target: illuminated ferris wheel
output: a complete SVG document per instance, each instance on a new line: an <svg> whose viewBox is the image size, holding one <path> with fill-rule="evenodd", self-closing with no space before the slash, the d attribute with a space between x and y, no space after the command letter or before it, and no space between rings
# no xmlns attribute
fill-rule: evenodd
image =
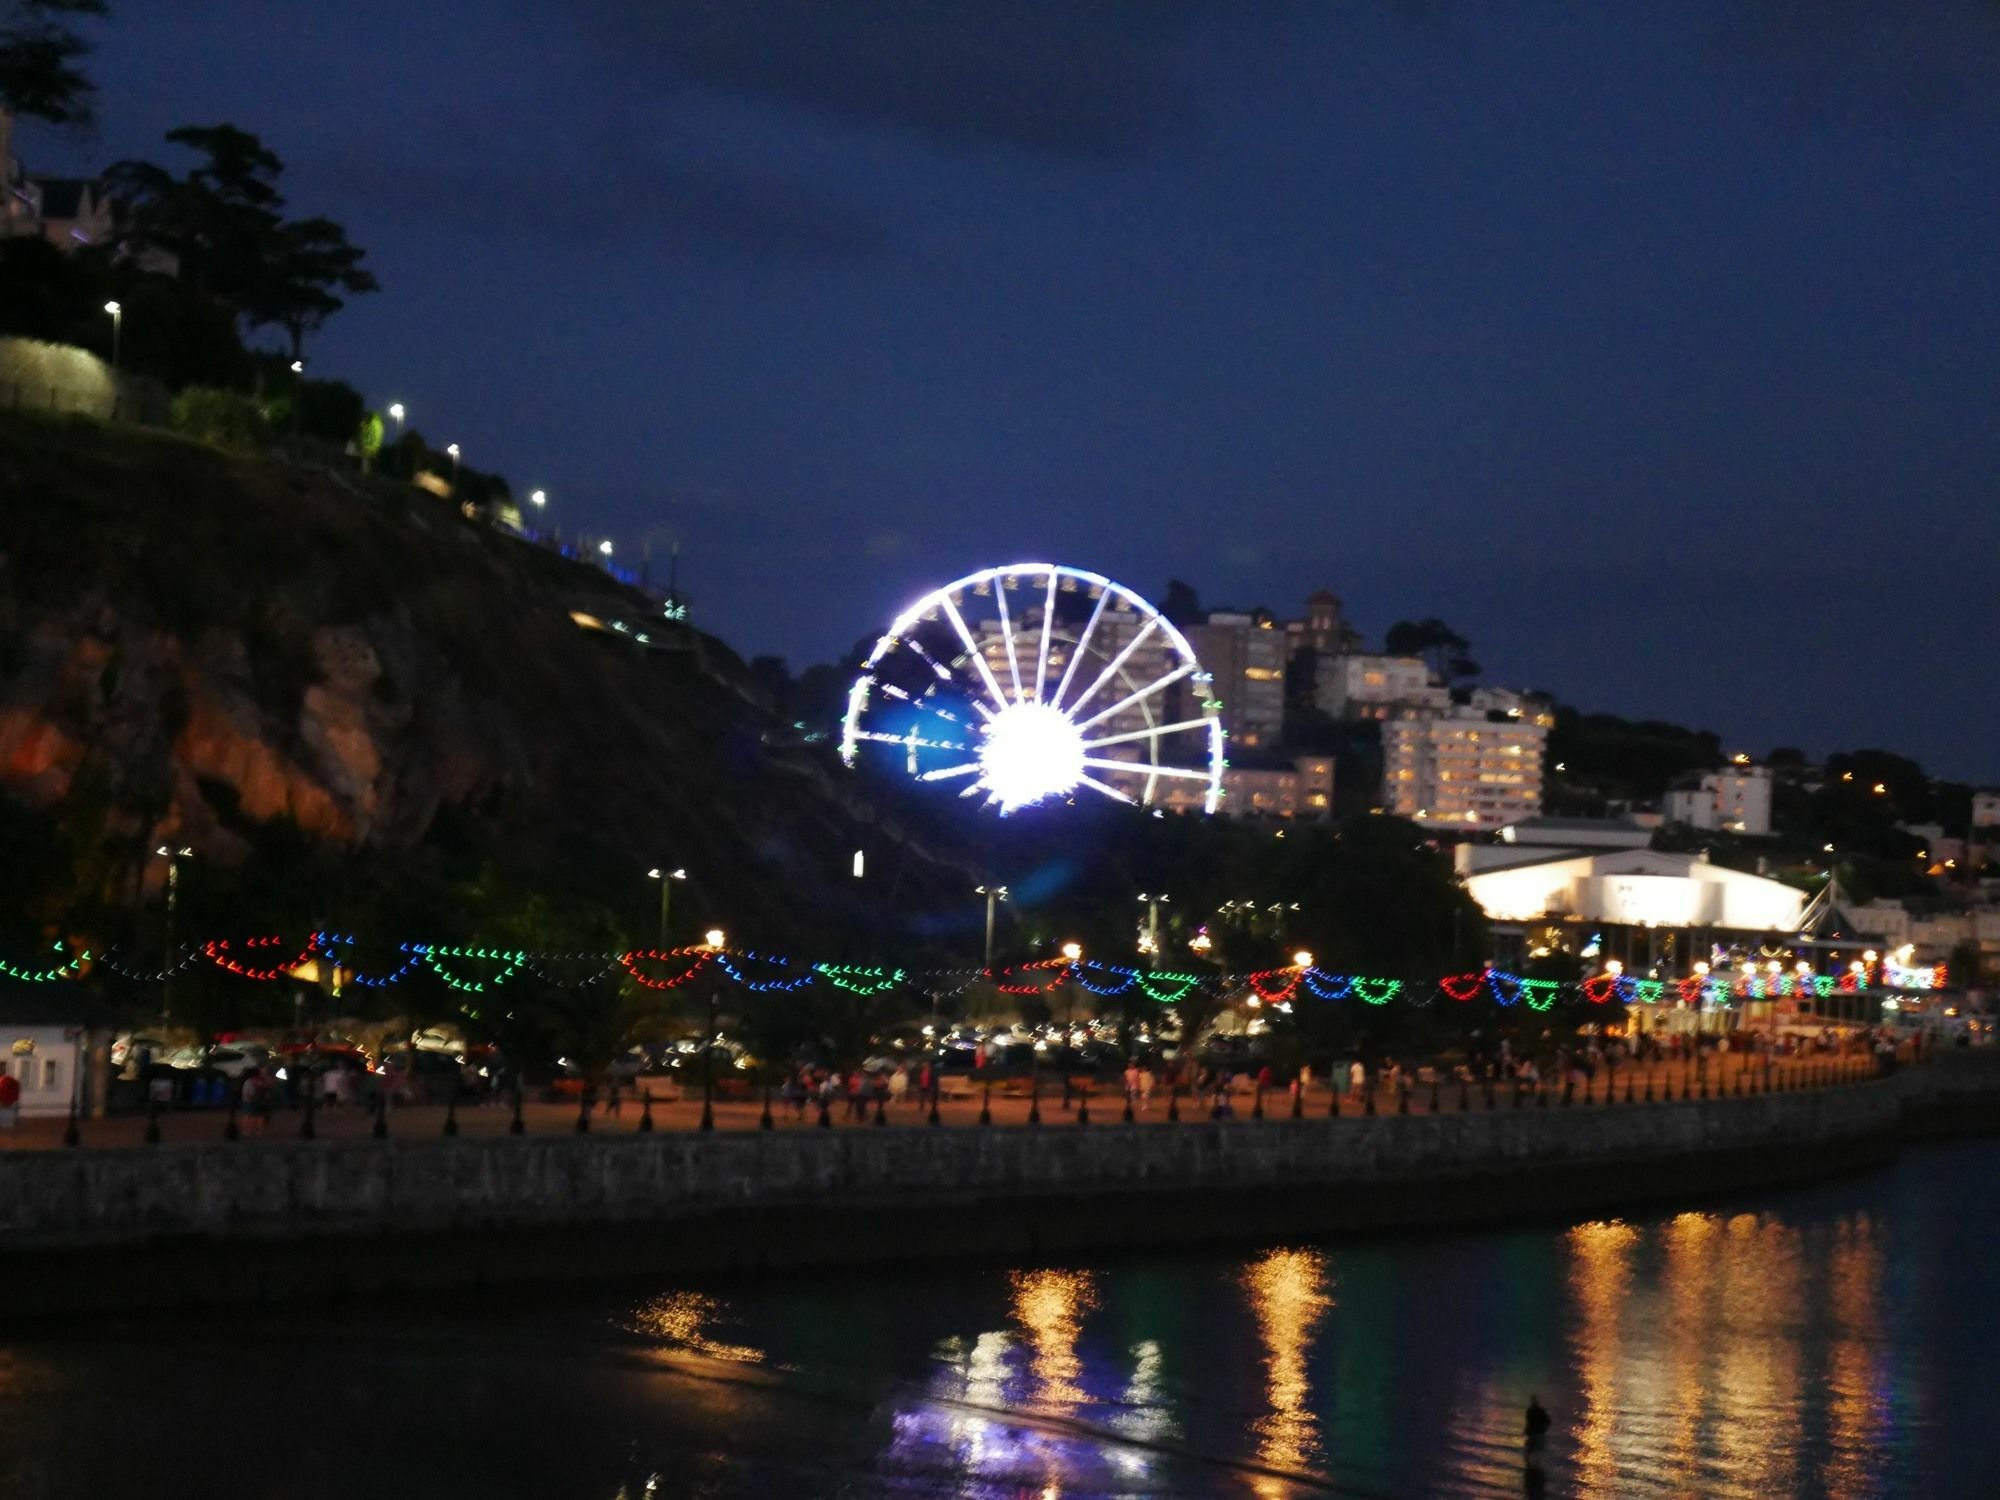
<svg viewBox="0 0 2000 1500"><path fill-rule="evenodd" d="M879 639L849 691L840 752L851 766L867 747L899 759L906 773L922 783L963 783L962 796L983 795L1004 814L1050 799L1073 798L1083 790L1141 806L1213 813L1222 788L1223 733L1210 683L1183 634L1143 597L1099 574L1045 563L1026 563L972 573L925 596L900 615Z"/></svg>

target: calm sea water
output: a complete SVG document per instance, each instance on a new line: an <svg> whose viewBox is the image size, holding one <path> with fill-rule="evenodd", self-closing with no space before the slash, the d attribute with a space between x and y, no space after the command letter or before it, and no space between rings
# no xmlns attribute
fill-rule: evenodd
<svg viewBox="0 0 2000 1500"><path fill-rule="evenodd" d="M1535 1392L1556 1418L1547 1493L1585 1497L2000 1496L1999 1142L1918 1149L1882 1172L1676 1214L1447 1236L748 1281L728 1280L283 1311L254 1308L93 1324L0 1342L0 1495L33 1499L121 1495L525 1497L801 1497L1474 1496L1522 1494L1521 1410Z"/></svg>

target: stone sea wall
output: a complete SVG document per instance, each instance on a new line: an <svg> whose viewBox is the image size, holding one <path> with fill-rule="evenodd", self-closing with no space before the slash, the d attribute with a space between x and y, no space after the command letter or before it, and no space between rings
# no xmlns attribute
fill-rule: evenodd
<svg viewBox="0 0 2000 1500"><path fill-rule="evenodd" d="M30 1311L602 1274L713 1271L954 1255L1037 1255L1094 1247L1350 1233L1588 1212L1762 1186L1882 1161L1896 1152L1913 1115L1955 1131L2000 1126L2000 1071L1931 1069L1842 1088L1684 1103L1556 1108L1354 1119L986 1129L913 1125L811 1131L188 1145L147 1149L26 1151L0 1155L0 1265L15 1308Z"/></svg>

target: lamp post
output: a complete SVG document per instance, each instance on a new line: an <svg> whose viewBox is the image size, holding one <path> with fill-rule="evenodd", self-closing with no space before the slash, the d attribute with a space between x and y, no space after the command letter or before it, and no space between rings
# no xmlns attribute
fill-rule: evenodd
<svg viewBox="0 0 2000 1500"><path fill-rule="evenodd" d="M113 300L104 304L104 311L111 317L113 330L111 363L115 373L121 366L122 344L122 307L120 302Z"/></svg>
<svg viewBox="0 0 2000 1500"><path fill-rule="evenodd" d="M982 885L975 887L975 893L986 897L984 964L989 973L992 968L994 955L995 923L997 903L1010 899L1008 886L1000 885Z"/></svg>
<svg viewBox="0 0 2000 1500"><path fill-rule="evenodd" d="M539 527L541 517L544 513L548 498L545 490L538 488L531 492L528 498L537 518L537 526Z"/></svg>
<svg viewBox="0 0 2000 1500"><path fill-rule="evenodd" d="M446 451L452 462L452 493L455 498L459 485L459 480L461 461L461 446L455 442L448 445Z"/></svg>
<svg viewBox="0 0 2000 1500"><path fill-rule="evenodd" d="M163 953L161 1026L164 1031L171 1024L171 982L175 966L174 952L180 861L193 855L191 847L162 845L156 848L155 855L169 861L166 888L166 935Z"/></svg>
<svg viewBox="0 0 2000 1500"><path fill-rule="evenodd" d="M663 951L669 947L669 918L671 886L674 881L683 881L688 878L685 869L677 868L669 870L662 867L656 867L648 871L649 877L660 882L659 946Z"/></svg>
<svg viewBox="0 0 2000 1500"><path fill-rule="evenodd" d="M1140 893L1137 899L1148 907L1147 933L1145 945L1149 966L1157 968L1159 959L1159 905L1171 902L1170 894L1162 893Z"/></svg>
<svg viewBox="0 0 2000 1500"><path fill-rule="evenodd" d="M1068 1054L1070 1049L1073 1024L1074 986L1078 982L1076 971L1082 955L1081 945L1073 941L1064 944L1061 951L1069 966L1065 976L1065 1011L1061 1051L1059 1055L1062 1068L1062 1107L1066 1110L1072 1106L1071 1069Z"/></svg>
<svg viewBox="0 0 2000 1500"><path fill-rule="evenodd" d="M614 543L607 538L600 541L597 549L599 553L608 563L614 552Z"/></svg>
<svg viewBox="0 0 2000 1500"><path fill-rule="evenodd" d="M387 409L387 413L395 425L395 446L400 452L400 447L406 413L406 407L401 402L391 402Z"/></svg>
<svg viewBox="0 0 2000 1500"><path fill-rule="evenodd" d="M703 1038L703 1109L699 1127L704 1133L714 1130L713 1109L713 1042L715 1034L719 981L712 973L707 991L706 1027ZM721 950L725 941L725 933L720 929L710 929L705 934L706 944L712 955Z"/></svg>

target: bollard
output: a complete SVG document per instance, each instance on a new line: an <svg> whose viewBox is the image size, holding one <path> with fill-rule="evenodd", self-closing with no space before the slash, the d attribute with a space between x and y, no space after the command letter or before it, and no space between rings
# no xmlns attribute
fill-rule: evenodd
<svg viewBox="0 0 2000 1500"><path fill-rule="evenodd" d="M590 1129L591 1102L587 1092L581 1096L579 1111L574 1128L576 1133L587 1134Z"/></svg>
<svg viewBox="0 0 2000 1500"><path fill-rule="evenodd" d="M1176 1076L1170 1083L1170 1089L1167 1119L1169 1123L1177 1123L1180 1118L1178 1106L1178 1081Z"/></svg>
<svg viewBox="0 0 2000 1500"><path fill-rule="evenodd" d="M940 1085L934 1082L931 1092L928 1116L928 1123L932 1126L941 1126L942 1122L939 1105L940 1099Z"/></svg>
<svg viewBox="0 0 2000 1500"><path fill-rule="evenodd" d="M1560 1103L1562 1107L1569 1107L1573 1101L1574 1087L1573 1078L1566 1077L1561 1090Z"/></svg>
<svg viewBox="0 0 2000 1500"><path fill-rule="evenodd" d="M1371 1079L1365 1088L1363 1113L1368 1116L1373 1116L1377 1114L1375 1095L1375 1087Z"/></svg>
<svg viewBox="0 0 2000 1500"><path fill-rule="evenodd" d="M1647 1074L1643 1101L1649 1104L1654 1102L1654 1088L1652 1072L1649 1067Z"/></svg>
<svg viewBox="0 0 2000 1500"><path fill-rule="evenodd" d="M640 1133L651 1133L655 1128L652 1112L652 1098L649 1090L643 1094L642 1113L637 1127Z"/></svg>
<svg viewBox="0 0 2000 1500"><path fill-rule="evenodd" d="M992 1114L990 1106L992 1086L989 1080L984 1085L981 1108L978 1119L978 1123L983 1126L990 1126L992 1122Z"/></svg>
<svg viewBox="0 0 2000 1500"><path fill-rule="evenodd" d="M1081 1128L1090 1124L1089 1108L1090 1091L1087 1083L1078 1093L1077 1123Z"/></svg>
<svg viewBox="0 0 2000 1500"><path fill-rule="evenodd" d="M819 1128L832 1128L832 1123L830 1101L829 1096L822 1091L818 1101L819 1116L818 1123Z"/></svg>
<svg viewBox="0 0 2000 1500"><path fill-rule="evenodd" d="M1549 1091L1546 1081L1538 1078L1535 1087L1537 1108L1544 1109L1548 1108Z"/></svg>
<svg viewBox="0 0 2000 1500"><path fill-rule="evenodd" d="M1409 1113L1410 1088L1404 1082L1398 1089L1398 1113L1404 1115Z"/></svg>
<svg viewBox="0 0 2000 1500"><path fill-rule="evenodd" d="M886 1095L878 1092L876 1096L876 1105L873 1124L878 1127L886 1127L888 1123L886 1112Z"/></svg>
<svg viewBox="0 0 2000 1500"><path fill-rule="evenodd" d="M1254 1086L1253 1097L1253 1108L1251 1113L1252 1119L1264 1119L1264 1092L1261 1081Z"/></svg>
<svg viewBox="0 0 2000 1500"><path fill-rule="evenodd" d="M1586 1082L1582 1103L1587 1106L1595 1103L1594 1094L1594 1073L1586 1075Z"/></svg>
<svg viewBox="0 0 2000 1500"><path fill-rule="evenodd" d="M1339 1119L1341 1112L1339 1086L1337 1078L1329 1076L1329 1103L1328 1118L1333 1119Z"/></svg>
<svg viewBox="0 0 2000 1500"><path fill-rule="evenodd" d="M1496 1094L1492 1075L1489 1073L1484 1082L1483 1090L1485 1107L1488 1112L1492 1112L1497 1106Z"/></svg>
<svg viewBox="0 0 2000 1500"><path fill-rule="evenodd" d="M316 1136L315 1114L318 1089L317 1080L310 1080L306 1094L298 1136L303 1140L313 1140Z"/></svg>
<svg viewBox="0 0 2000 1500"><path fill-rule="evenodd" d="M1436 1114L1440 1109L1440 1081L1434 1069L1433 1074L1429 1105L1429 1113Z"/></svg>
<svg viewBox="0 0 2000 1500"><path fill-rule="evenodd" d="M388 1135L386 1116L387 1100L385 1095L378 1087L375 1099L375 1117L371 1133L374 1139L386 1139Z"/></svg>
<svg viewBox="0 0 2000 1500"><path fill-rule="evenodd" d="M240 1137L240 1129L238 1121L238 1100L232 1096L229 1103L223 1135L225 1141L237 1141Z"/></svg>
<svg viewBox="0 0 2000 1500"><path fill-rule="evenodd" d="M1291 1118L1296 1120L1304 1118L1304 1080L1301 1078L1295 1082L1291 1112Z"/></svg>
<svg viewBox="0 0 2000 1500"><path fill-rule="evenodd" d="M770 1086L767 1079L763 1088L763 1105L759 1123L760 1130L767 1131L774 1129L774 1121L771 1108L771 1095Z"/></svg>
<svg viewBox="0 0 2000 1500"><path fill-rule="evenodd" d="M1125 1093L1125 1100L1122 1115L1123 1123L1130 1124L1135 1122L1135 1114L1132 1099L1132 1090L1128 1088Z"/></svg>
<svg viewBox="0 0 2000 1500"><path fill-rule="evenodd" d="M1458 1108L1460 1113L1470 1113L1471 1103L1469 1085L1469 1081L1461 1075L1461 1090Z"/></svg>
<svg viewBox="0 0 2000 1500"><path fill-rule="evenodd" d="M1041 1116L1039 1108L1039 1081L1038 1075L1031 1081L1031 1099L1030 1108L1027 1118L1027 1124L1038 1126L1041 1122Z"/></svg>
<svg viewBox="0 0 2000 1500"><path fill-rule="evenodd" d="M1625 1101L1628 1105L1636 1102L1634 1086L1630 1073L1628 1071Z"/></svg>
<svg viewBox="0 0 2000 1500"><path fill-rule="evenodd" d="M525 1129L522 1108L523 1102L521 1088L517 1077L513 1091L511 1120L509 1126L509 1134L516 1136L522 1135Z"/></svg>
<svg viewBox="0 0 2000 1500"><path fill-rule="evenodd" d="M441 1133L446 1137L456 1137L460 1131L456 1117L456 1091L455 1086L447 1095L447 1111Z"/></svg>

